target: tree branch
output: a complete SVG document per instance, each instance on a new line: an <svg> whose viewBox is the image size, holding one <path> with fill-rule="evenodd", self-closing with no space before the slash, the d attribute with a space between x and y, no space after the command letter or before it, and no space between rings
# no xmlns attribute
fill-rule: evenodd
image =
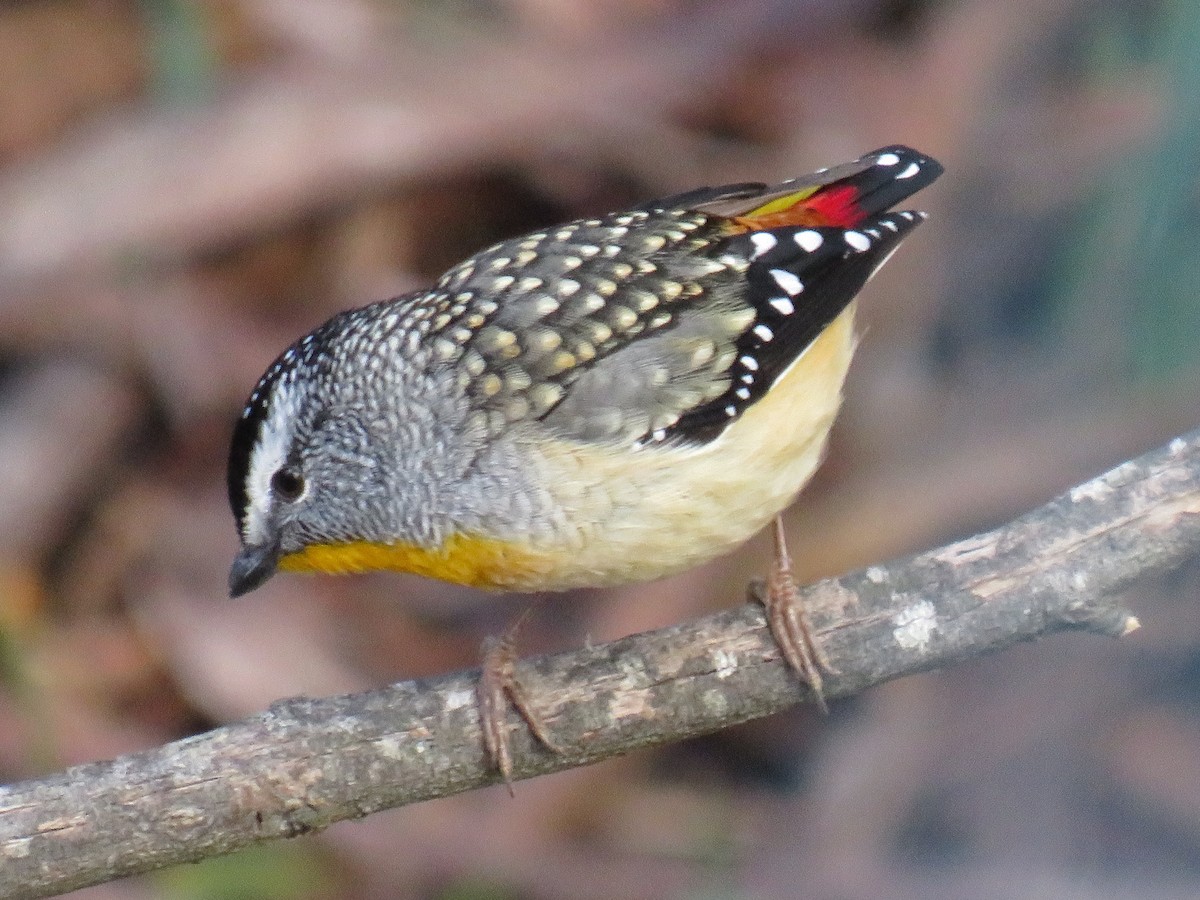
<svg viewBox="0 0 1200 900"><path fill-rule="evenodd" d="M172 744L0 789L0 897L40 897L323 828L334 822L490 784L497 778L485 763L475 701L476 672L462 672L355 695L281 701L260 715ZM894 677L947 665L1054 632L1075 628L1116 637L1136 629L1137 622L1112 596L1139 577L1169 569L1200 550L1200 434L1199 430L1111 470L1000 529L911 558L818 583L803 592L839 674L827 680L828 697L845 696ZM781 661L756 603L725 613L584 650L526 661L520 674L565 753L547 753L513 719L517 778L529 777L696 735L784 709L809 695Z"/></svg>

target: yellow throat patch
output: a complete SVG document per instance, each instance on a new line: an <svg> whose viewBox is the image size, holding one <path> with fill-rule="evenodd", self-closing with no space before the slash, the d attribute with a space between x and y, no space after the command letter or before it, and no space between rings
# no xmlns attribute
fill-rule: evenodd
<svg viewBox="0 0 1200 900"><path fill-rule="evenodd" d="M387 543L364 541L310 545L300 551L286 555L279 561L279 569L284 571L335 574L357 573L382 570L400 571L473 587L497 589L528 589L535 587L551 566L544 556L501 540L456 533L438 547L432 548L403 543Z"/></svg>

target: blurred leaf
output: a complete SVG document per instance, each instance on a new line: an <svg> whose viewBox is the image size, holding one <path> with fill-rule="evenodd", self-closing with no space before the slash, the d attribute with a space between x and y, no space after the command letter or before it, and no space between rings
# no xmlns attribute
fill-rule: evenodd
<svg viewBox="0 0 1200 900"><path fill-rule="evenodd" d="M1131 64L1145 63L1156 75L1166 110L1161 129L1150 144L1112 168L1096 187L1094 200L1081 217L1076 243L1065 261L1063 293L1065 306L1080 321L1085 341L1094 337L1093 354L1100 356L1112 349L1121 354L1116 366L1135 378L1159 380L1200 363L1200 347L1194 337L1200 332L1200 214L1200 185L1194 151L1200 140L1200 110L1193 101L1200 91L1200 7L1189 0L1166 0L1148 38L1143 37L1147 25L1113 14L1097 32L1093 59L1101 78L1127 79ZM1102 335L1113 330L1124 346L1106 347Z"/></svg>
<svg viewBox="0 0 1200 900"><path fill-rule="evenodd" d="M494 882L476 879L466 879L456 882L448 887L438 896L438 900L515 900L519 896L513 890Z"/></svg>
<svg viewBox="0 0 1200 900"><path fill-rule="evenodd" d="M151 34L149 53L151 57L151 87L158 96L170 105L193 105L209 100L213 96L219 63L214 40L213 28L204 4L180 0L142 0L145 18Z"/></svg>
<svg viewBox="0 0 1200 900"><path fill-rule="evenodd" d="M162 890L162 896L171 900L296 900L300 898L317 898L335 895L336 881L328 866L320 858L319 848L310 843L301 845L292 843L258 847L231 855L165 871L154 878Z"/></svg>

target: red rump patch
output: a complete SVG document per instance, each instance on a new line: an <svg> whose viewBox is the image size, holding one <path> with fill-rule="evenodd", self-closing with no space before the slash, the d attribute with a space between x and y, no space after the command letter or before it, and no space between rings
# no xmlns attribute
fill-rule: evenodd
<svg viewBox="0 0 1200 900"><path fill-rule="evenodd" d="M832 185L819 189L812 195L783 210L764 214L737 217L734 221L751 230L765 230L784 227L853 227L866 219L866 213L857 202L860 195L858 188L850 185Z"/></svg>
<svg viewBox="0 0 1200 900"><path fill-rule="evenodd" d="M849 185L834 185L817 192L799 205L808 208L814 217L814 221L805 223L819 226L852 227L862 222L867 217L864 211L857 203L860 193L857 188Z"/></svg>

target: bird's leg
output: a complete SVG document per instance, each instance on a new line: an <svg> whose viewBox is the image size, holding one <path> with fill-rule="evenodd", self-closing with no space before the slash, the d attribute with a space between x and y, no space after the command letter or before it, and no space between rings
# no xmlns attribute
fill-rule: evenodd
<svg viewBox="0 0 1200 900"><path fill-rule="evenodd" d="M818 705L823 712L829 711L824 697L822 671L829 674L837 674L821 644L815 636L805 603L800 597L795 583L790 556L787 548L782 516L777 516L774 521L773 530L775 557L771 573L762 597L770 630L786 661L811 687Z"/></svg>
<svg viewBox="0 0 1200 900"><path fill-rule="evenodd" d="M551 739L542 719L530 705L528 695L516 676L517 653L516 642L519 631L533 608L529 607L500 637L489 637L484 641L482 671L478 691L481 725L486 751L492 763L499 771L508 789L510 796L514 794L512 782L512 760L507 718L509 705L520 714L537 740L553 752L561 752L560 747Z"/></svg>

